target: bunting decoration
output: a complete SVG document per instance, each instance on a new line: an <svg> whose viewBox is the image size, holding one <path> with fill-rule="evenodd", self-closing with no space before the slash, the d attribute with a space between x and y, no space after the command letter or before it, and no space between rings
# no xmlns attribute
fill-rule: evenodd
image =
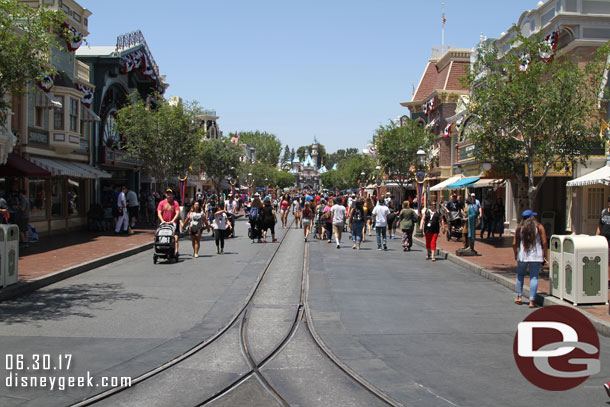
<svg viewBox="0 0 610 407"><path fill-rule="evenodd" d="M122 57L123 61L123 66L121 69L121 74L126 74L133 71L140 71L143 76L153 81L153 86L157 88L159 84L158 78L151 64L148 64L146 54L143 50L139 49Z"/></svg>
<svg viewBox="0 0 610 407"><path fill-rule="evenodd" d="M54 85L54 77L52 74L48 74L44 76L43 76L37 84L45 93L47 93L51 90Z"/></svg>
<svg viewBox="0 0 610 407"><path fill-rule="evenodd" d="M450 137L451 132L453 125L453 123L449 123L445 128L443 134L444 137Z"/></svg>
<svg viewBox="0 0 610 407"><path fill-rule="evenodd" d="M86 106L88 108L90 108L93 101L93 99L94 93L92 89L88 88L87 87L77 83L75 87L84 94L82 101L82 104Z"/></svg>
<svg viewBox="0 0 610 407"><path fill-rule="evenodd" d="M456 125L456 132L459 134L461 130L462 126L463 118L461 118L455 123Z"/></svg>
<svg viewBox="0 0 610 407"><path fill-rule="evenodd" d="M63 22L62 26L69 37L66 40L66 44L69 51L75 51L82 45L83 39L82 33L77 29L69 24Z"/></svg>
<svg viewBox="0 0 610 407"><path fill-rule="evenodd" d="M427 116L435 111L436 105L436 97L434 97L434 98L430 100L423 105L422 106L424 114Z"/></svg>
<svg viewBox="0 0 610 407"><path fill-rule="evenodd" d="M558 41L559 33L556 31L554 31L545 38L541 45L543 49L540 50L540 56L543 61L547 62L551 62L554 58L557 45Z"/></svg>
<svg viewBox="0 0 610 407"><path fill-rule="evenodd" d="M519 70L522 72L526 72L529 68L529 66L531 62L529 54L521 54L519 60Z"/></svg>

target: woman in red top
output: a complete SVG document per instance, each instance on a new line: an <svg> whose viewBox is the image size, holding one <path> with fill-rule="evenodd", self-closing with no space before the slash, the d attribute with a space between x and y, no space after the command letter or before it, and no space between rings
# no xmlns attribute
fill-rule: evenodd
<svg viewBox="0 0 610 407"><path fill-rule="evenodd" d="M290 205L290 201L289 197L286 193L282 198L280 205L280 212L281 216L282 228L286 228L287 226L287 221Z"/></svg>
<svg viewBox="0 0 610 407"><path fill-rule="evenodd" d="M179 215L180 209L179 205L173 197L173 193L172 189L167 189L165 193L166 199L160 202L157 208L158 217L161 223L170 223L174 224L174 230L175 246L176 258L180 257L179 256L178 247L178 233L177 220Z"/></svg>

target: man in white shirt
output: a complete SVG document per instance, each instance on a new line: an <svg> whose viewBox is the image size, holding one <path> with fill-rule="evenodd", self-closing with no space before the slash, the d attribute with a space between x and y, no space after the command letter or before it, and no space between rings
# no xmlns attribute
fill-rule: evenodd
<svg viewBox="0 0 610 407"><path fill-rule="evenodd" d="M133 229L135 226L139 209L139 204L138 197L135 191L128 189L126 196L127 210L129 217L130 228Z"/></svg>
<svg viewBox="0 0 610 407"><path fill-rule="evenodd" d="M372 212L373 217L375 222L375 228L377 236L377 240L378 250L382 250L382 242L383 244L383 250L387 250L387 238L386 234L387 224L387 217L390 212L389 208L385 204L384 200L380 199L375 207Z"/></svg>
<svg viewBox="0 0 610 407"><path fill-rule="evenodd" d="M341 203L339 198L335 198L334 204L331 208L332 218L332 225L337 245L337 249L340 249L340 244L342 232L344 228L346 216L346 209Z"/></svg>
<svg viewBox="0 0 610 407"><path fill-rule="evenodd" d="M123 186L121 191L118 196L116 204L119 212L119 217L115 229L115 234L119 234L121 230L121 226L123 226L123 232L127 232L129 224L128 221L128 213L127 208L126 197L127 187Z"/></svg>

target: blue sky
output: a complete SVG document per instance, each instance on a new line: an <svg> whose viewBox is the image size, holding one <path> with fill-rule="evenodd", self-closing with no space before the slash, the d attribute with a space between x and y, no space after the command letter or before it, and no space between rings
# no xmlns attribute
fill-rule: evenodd
<svg viewBox="0 0 610 407"><path fill-rule="evenodd" d="M398 103L411 100L413 85L417 86L433 47L441 44L441 1L402 0L350 1L235 0L209 1L188 0L174 1L79 0L80 4L93 12L89 24L90 33L88 40L90 45L114 45L119 34L141 29L157 63L170 84L165 96L180 96L184 99L198 101L202 107L216 110L220 117L219 124L225 135L235 131L259 130L272 132L291 147L310 144L314 136L331 152L339 148L354 147L363 148L379 125L409 111ZM494 38L517 22L523 11L537 7L537 1L446 0L446 44L461 48L470 48L476 45L481 34Z"/></svg>

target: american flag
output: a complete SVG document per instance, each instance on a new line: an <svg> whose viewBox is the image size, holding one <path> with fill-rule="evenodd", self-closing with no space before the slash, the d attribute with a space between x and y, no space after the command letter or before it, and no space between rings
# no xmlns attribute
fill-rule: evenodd
<svg viewBox="0 0 610 407"><path fill-rule="evenodd" d="M445 25L446 21L446 17L444 13L443 12L442 19L442 24Z"/></svg>

